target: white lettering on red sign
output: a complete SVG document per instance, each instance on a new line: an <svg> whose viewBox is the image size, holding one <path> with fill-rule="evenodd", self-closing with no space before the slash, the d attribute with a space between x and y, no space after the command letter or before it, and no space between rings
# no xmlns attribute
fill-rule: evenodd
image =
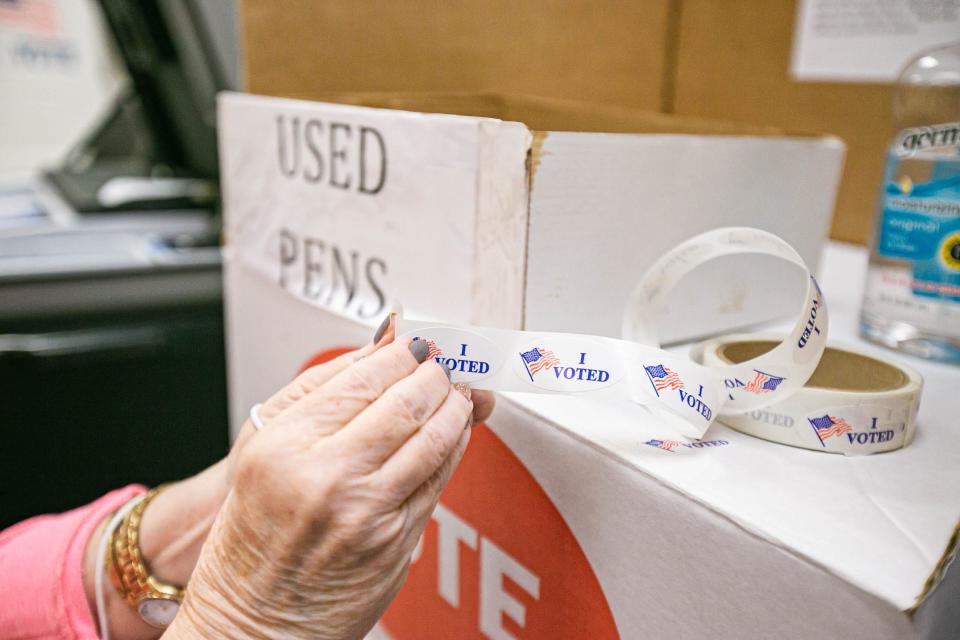
<svg viewBox="0 0 960 640"><path fill-rule="evenodd" d="M445 507L438 503L432 518L437 522L438 540L438 575L439 595L455 608L459 608L460 600L460 568L459 545L462 541L469 549L477 550L477 531Z"/></svg>
<svg viewBox="0 0 960 640"><path fill-rule="evenodd" d="M504 577L508 578L535 599L540 599L540 578L488 538L478 535L476 529L442 504L438 504L432 516L437 525L438 549L438 595L456 609L460 606L460 544L474 551L480 546L479 629L482 634L492 640L515 640L513 636L503 627L503 615L511 618L518 626L524 627L526 619L526 610L523 604L504 590ZM411 563L415 563L422 555L422 538L411 556Z"/></svg>

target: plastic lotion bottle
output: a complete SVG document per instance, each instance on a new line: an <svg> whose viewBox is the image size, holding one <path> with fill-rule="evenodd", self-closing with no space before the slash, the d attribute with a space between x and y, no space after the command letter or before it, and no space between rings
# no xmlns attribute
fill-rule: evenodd
<svg viewBox="0 0 960 640"><path fill-rule="evenodd" d="M861 334L867 339L923 357L960 364L960 42L925 52L907 64L894 87L895 134L889 148L871 252L861 316Z"/></svg>

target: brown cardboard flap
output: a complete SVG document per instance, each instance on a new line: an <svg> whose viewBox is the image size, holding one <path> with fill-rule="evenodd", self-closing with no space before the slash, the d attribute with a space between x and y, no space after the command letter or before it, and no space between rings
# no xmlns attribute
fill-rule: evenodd
<svg viewBox="0 0 960 640"><path fill-rule="evenodd" d="M771 2L767 0L742 0L738 2L719 2L715 0L684 0L677 44L676 88L672 110L679 114L782 126L829 132L843 139L847 147L846 163L831 234L834 239L863 243L868 239L878 199L886 146L892 133L891 90L888 85L799 82L792 80L789 73L796 9L795 2Z"/></svg>
<svg viewBox="0 0 960 640"><path fill-rule="evenodd" d="M775 136L792 135L805 136L809 134L788 133L781 128L685 116L676 116L637 109L554 98L511 94L455 92L391 93L339 93L289 92L284 97L431 113L440 113L486 117L522 122L535 131L568 131L630 133L667 133L682 134Z"/></svg>
<svg viewBox="0 0 960 640"><path fill-rule="evenodd" d="M525 93L660 110L664 88L663 70L669 46L668 27L674 0L645 0L641 2L596 2L592 0L538 0L532 3L509 0L459 0L452 2L357 0L341 1L319 0L243 0L241 6L242 32L247 92L285 96L298 91L351 92L429 92L436 91Z"/></svg>
<svg viewBox="0 0 960 640"><path fill-rule="evenodd" d="M442 106L408 103L402 108L499 117L523 121L538 131L558 130L781 135L785 132L826 132L843 137L850 151L833 228L834 238L864 242L872 219L889 123L889 88L880 86L815 85L791 82L787 75L795 3L749 0L733 3L713 0L646 0L642 2L596 2L589 0L543 0L528 3L505 0L462 0L448 3L308 0L242 0L240 10L246 91L259 94L313 99L350 92L384 96L391 92L459 92L485 96L470 108L452 97ZM493 95L538 95L610 106L558 111L529 103L521 114L506 114ZM694 120L644 121L617 111L618 107L679 114ZM744 130L721 124L713 118L758 125Z"/></svg>

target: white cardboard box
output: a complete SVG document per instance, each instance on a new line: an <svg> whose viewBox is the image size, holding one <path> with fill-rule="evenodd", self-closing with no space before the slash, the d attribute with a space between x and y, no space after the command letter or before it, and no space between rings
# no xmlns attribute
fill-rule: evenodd
<svg viewBox="0 0 960 640"><path fill-rule="evenodd" d="M482 325L618 335L626 299L642 272L668 248L694 233L719 226L744 225L768 229L790 242L813 265L826 234L843 160L843 145L836 138L664 134L531 132L524 124L485 118L420 113L225 93L220 100L220 135L226 219L227 288L236 269L247 269L314 306L373 325L396 300L410 316ZM790 313L803 282L776 260L751 273L751 287L744 284L744 263L734 257L698 274L694 287L676 297L677 306L664 320L663 338L670 342ZM234 390L234 398L247 398L246 388ZM657 130L663 130L665 116L657 115Z"/></svg>
<svg viewBox="0 0 960 640"><path fill-rule="evenodd" d="M679 239L710 226L748 223L780 233L813 263L828 219L842 151L830 140L730 138L556 133L534 139L522 125L486 119L393 112L230 95L221 102L221 136L226 220L225 279L232 424L236 430L252 404L270 395L315 356L365 342L393 297L410 313L454 321L611 333L619 324L621 289L631 286L643 268ZM946 406L930 398L947 398L960 382L956 369L913 364L929 375L917 440L906 450L868 458L847 458L782 447L715 426L701 446L684 454L667 453L642 444L650 428L610 406L551 396L502 397L489 427L478 427L468 455L443 498L404 589L385 619L383 632L398 638L727 638L898 638L956 626L956 570L925 598L912 625L907 615L945 552L958 514L960 453ZM790 291L764 269L751 268L749 275L710 289L715 311L708 328L715 329L752 310L752 295L787 301ZM353 191L304 179L284 176L277 133L296 118L328 151L301 146L301 161L334 158L339 185L350 175ZM839 335L854 334L862 254L833 266L823 285ZM388 199L371 194L382 176L377 139L362 127L374 127L385 143L392 190ZM530 186L524 158L532 143ZM677 335L694 335L702 329L688 324ZM723 283L744 268L734 264ZM367 154L359 165L361 141Z"/></svg>

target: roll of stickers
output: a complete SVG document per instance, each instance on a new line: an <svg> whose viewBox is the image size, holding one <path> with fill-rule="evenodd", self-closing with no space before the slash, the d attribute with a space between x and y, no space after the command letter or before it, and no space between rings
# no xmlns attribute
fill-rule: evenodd
<svg viewBox="0 0 960 640"><path fill-rule="evenodd" d="M475 389L584 395L596 398L631 402L648 408L664 423L688 438L700 438L721 412L726 415L748 413L780 402L800 390L815 370L826 345L827 307L819 286L794 248L773 234L750 228L722 228L693 237L668 252L647 271L628 300L624 318L623 339L575 334L455 326L399 318L398 336L427 340L430 357L450 369L452 381L470 383ZM791 333L771 349L743 361L702 364L660 348L655 323L670 298L670 293L688 273L714 259L736 254L768 255L793 264L805 274L806 293L798 303L797 321Z"/></svg>
<svg viewBox="0 0 960 640"><path fill-rule="evenodd" d="M901 448L911 442L915 433L915 421L922 389L922 377L912 369L883 360L855 348L828 345L817 367L803 388L773 404L738 414L721 414L718 420L744 433L775 442L820 451L852 455L877 453ZM720 366L752 359L777 345L781 338L768 335L734 335L709 340L694 347L691 354L694 360L709 366Z"/></svg>

